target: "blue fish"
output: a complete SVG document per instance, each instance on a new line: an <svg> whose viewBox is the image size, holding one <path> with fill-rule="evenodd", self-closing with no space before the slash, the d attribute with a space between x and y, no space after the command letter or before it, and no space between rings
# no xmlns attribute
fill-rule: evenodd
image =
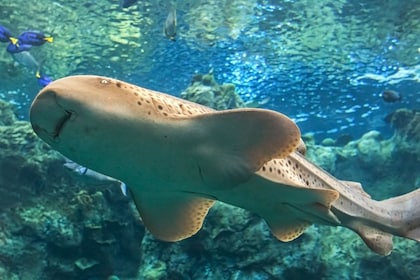
<svg viewBox="0 0 420 280"><path fill-rule="evenodd" d="M15 38L13 36L9 30L5 27L0 25L0 42L11 42L12 44L16 44L18 40Z"/></svg>
<svg viewBox="0 0 420 280"><path fill-rule="evenodd" d="M37 70L35 75L38 81L38 84L43 87L47 86L47 85L53 81L53 79L48 76L41 74L40 70Z"/></svg>
<svg viewBox="0 0 420 280"><path fill-rule="evenodd" d="M19 53L25 51L29 51L27 50L31 49L32 45L25 44L21 44L19 41L15 44L11 43L8 44L7 48L7 52L12 53L10 54Z"/></svg>
<svg viewBox="0 0 420 280"><path fill-rule="evenodd" d="M49 36L47 36L43 33L38 31L25 31L18 36L18 44L25 44L35 46L40 46L47 42L52 43L53 41L53 37Z"/></svg>

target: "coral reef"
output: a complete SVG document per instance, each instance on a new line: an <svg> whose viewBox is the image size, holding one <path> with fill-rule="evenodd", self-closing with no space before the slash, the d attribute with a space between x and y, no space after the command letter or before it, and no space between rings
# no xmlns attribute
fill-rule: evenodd
<svg viewBox="0 0 420 280"><path fill-rule="evenodd" d="M311 226L299 239L283 244L274 238L265 222L255 215L244 210L221 203L216 203L207 216L203 228L195 236L179 242L169 243L157 240L144 230L131 199L123 196L117 185L88 184L71 176L63 165L64 159L45 145L33 134L29 124L15 119L10 105L0 100L0 119L4 120L0 127L3 136L0 140L2 151L0 155L0 199L2 211L0 219L0 279L127 279L306 279L416 279L420 272L418 265L420 257L419 243L396 238L394 253L387 257L380 257L370 252L356 234L346 229L320 226ZM391 189L400 188L397 192L408 192L407 184L412 188L418 174L418 154L412 139L417 139L417 114L396 126L395 135L390 139L384 139L376 132L369 132L361 138L348 142L343 146L337 145L342 142L330 139L323 142L329 146L317 145L311 135L304 135L308 157L342 179L359 180L373 196L393 195ZM199 78L199 85L206 79L216 88L220 87L211 76ZM15 193L12 197L8 196L10 192Z"/></svg>
<svg viewBox="0 0 420 280"><path fill-rule="evenodd" d="M417 158L417 161L420 161L420 144L419 146L420 138L420 112L412 110L406 109L399 109L392 113L389 121L396 130L396 132L393 139L389 140L395 143L396 149L399 153L404 153L407 157L414 156Z"/></svg>
<svg viewBox="0 0 420 280"><path fill-rule="evenodd" d="M0 142L1 151L0 158L0 209L2 210L0 222L0 279L91 279L104 279L115 274L127 277L136 277L139 260L139 242L144 234L144 229L135 210L130 205L129 199L123 196L119 188L113 185L87 185L77 181L71 176L63 165L65 158L53 151L34 134L28 122L15 120L11 105L0 100L1 137Z"/></svg>
<svg viewBox="0 0 420 280"><path fill-rule="evenodd" d="M235 86L232 84L218 84L214 77L212 69L208 74L198 74L194 75L192 79L191 84L186 90L181 93L181 97L190 101L216 109L221 110L244 107L245 104L239 95L235 91Z"/></svg>
<svg viewBox="0 0 420 280"><path fill-rule="evenodd" d="M339 178L347 178L352 180L361 182L367 192L371 193L374 198L381 199L402 194L414 189L420 187L420 147L418 144L420 140L420 113L418 112L406 109L400 109L393 113L390 122L395 129L394 135L388 139L383 139L382 135L376 131L371 131L366 133L359 139L348 142L343 146L337 145L335 141L331 139L327 139L322 142L323 145L315 145L312 135L304 135L303 137L306 143L311 147L308 152L307 156L325 169L332 173ZM355 170L355 166L360 167Z"/></svg>

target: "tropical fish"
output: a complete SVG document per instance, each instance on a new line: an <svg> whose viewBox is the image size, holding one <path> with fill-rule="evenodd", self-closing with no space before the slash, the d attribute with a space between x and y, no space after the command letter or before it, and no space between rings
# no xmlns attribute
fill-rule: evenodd
<svg viewBox="0 0 420 280"><path fill-rule="evenodd" d="M393 103L397 101L401 101L402 99L402 97L400 93L396 91L387 89L382 92L382 97L386 102Z"/></svg>
<svg viewBox="0 0 420 280"><path fill-rule="evenodd" d="M18 36L18 45L24 44L22 45L40 46L47 42L52 43L53 41L53 37L49 36L47 36L43 33L38 31L25 31Z"/></svg>
<svg viewBox="0 0 420 280"><path fill-rule="evenodd" d="M9 42L13 44L16 44L18 40L17 39L13 37L12 33L5 27L0 25L0 42Z"/></svg>
<svg viewBox="0 0 420 280"><path fill-rule="evenodd" d="M386 256L392 251L392 235L420 241L420 188L404 195L381 201L374 200L364 191L359 183L339 180L312 163L296 150L302 143L299 129L293 121L281 113L262 109L239 109L219 111L174 97L109 78L96 76L70 76L52 82L37 95L31 106L30 117L33 129L45 142L68 158L91 169L125 182L130 190L145 227L157 238L167 241L182 240L193 235L201 228L208 211L217 200L252 211L265 219L275 237L282 241L290 241L301 235L307 227L314 223L332 226L344 226L356 232L373 251Z"/></svg>
<svg viewBox="0 0 420 280"><path fill-rule="evenodd" d="M268 96L259 101L253 100L252 100L245 102L246 107L251 107L256 108L263 107L263 106L268 104L271 100L271 98L272 97Z"/></svg>
<svg viewBox="0 0 420 280"><path fill-rule="evenodd" d="M16 44L10 43L8 44L7 49L6 49L8 53L14 54L27 51L31 49L33 45L23 44L18 41Z"/></svg>
<svg viewBox="0 0 420 280"><path fill-rule="evenodd" d="M167 18L166 18L164 27L163 32L165 36L166 37L171 40L174 41L175 41L177 29L176 9L173 7L172 7L169 12Z"/></svg>
<svg viewBox="0 0 420 280"><path fill-rule="evenodd" d="M40 70L38 69L36 72L35 77L37 78L38 82L39 85L43 87L47 86L47 85L53 81L53 79L48 76L41 74Z"/></svg>
<svg viewBox="0 0 420 280"><path fill-rule="evenodd" d="M127 8L133 5L138 1L136 0L120 0L120 7L123 8Z"/></svg>
<svg viewBox="0 0 420 280"><path fill-rule="evenodd" d="M73 174L79 178L82 178L85 183L90 184L104 184L117 183L120 187L122 193L126 196L127 196L127 189L126 184L118 180L97 172L80 165L72 161L69 160L64 163L65 167Z"/></svg>

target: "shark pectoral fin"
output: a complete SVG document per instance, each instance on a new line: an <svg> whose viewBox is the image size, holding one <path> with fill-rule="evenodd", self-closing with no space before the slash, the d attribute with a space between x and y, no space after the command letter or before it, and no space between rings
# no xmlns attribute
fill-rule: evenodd
<svg viewBox="0 0 420 280"><path fill-rule="evenodd" d="M198 196L196 194L180 192L137 192L133 191L132 194L137 208L145 226L155 237L164 241L177 241L182 240L191 236L201 229L205 217L214 203L214 200Z"/></svg>
<svg viewBox="0 0 420 280"><path fill-rule="evenodd" d="M311 225L311 223L301 220L291 220L285 219L272 224L271 223L267 221L273 235L279 240L284 242L288 242L293 240L299 237L305 230L305 229Z"/></svg>
<svg viewBox="0 0 420 280"><path fill-rule="evenodd" d="M237 109L224 111L208 113L190 117L190 135L194 135L199 138L195 143L201 143L194 146L198 166L201 168L201 172L211 174L206 178L222 178L221 182L235 185L246 180L266 162L276 157L285 157L294 151L300 142L300 131L294 122L286 116L276 112L259 109Z"/></svg>

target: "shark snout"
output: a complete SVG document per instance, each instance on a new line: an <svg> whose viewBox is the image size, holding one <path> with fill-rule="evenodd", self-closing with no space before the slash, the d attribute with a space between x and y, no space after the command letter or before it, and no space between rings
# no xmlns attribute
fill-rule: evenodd
<svg viewBox="0 0 420 280"><path fill-rule="evenodd" d="M45 141L50 144L58 141L58 137L62 128L65 124L71 117L72 113L61 106L59 104L57 101L57 95L55 91L51 90L45 90L40 92L32 104L30 112L30 119L32 127L36 134Z"/></svg>

